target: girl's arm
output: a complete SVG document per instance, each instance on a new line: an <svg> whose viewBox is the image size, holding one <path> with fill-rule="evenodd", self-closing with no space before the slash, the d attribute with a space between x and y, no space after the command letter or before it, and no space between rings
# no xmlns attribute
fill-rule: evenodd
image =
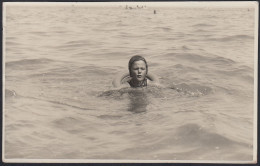
<svg viewBox="0 0 260 166"><path fill-rule="evenodd" d="M147 78L155 83L159 83L159 79L154 75L150 73L149 72L146 76Z"/></svg>
<svg viewBox="0 0 260 166"><path fill-rule="evenodd" d="M125 73L123 74L118 74L115 78L112 83L114 87L120 87L122 83L122 80L130 75L128 74L130 73Z"/></svg>

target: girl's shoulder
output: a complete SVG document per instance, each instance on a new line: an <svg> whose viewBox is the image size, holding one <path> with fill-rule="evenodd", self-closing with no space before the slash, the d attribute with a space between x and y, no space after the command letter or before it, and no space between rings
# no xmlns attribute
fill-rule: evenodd
<svg viewBox="0 0 260 166"><path fill-rule="evenodd" d="M121 88L130 87L129 82L131 81L131 77L126 77L122 79L121 82L121 87L120 85Z"/></svg>
<svg viewBox="0 0 260 166"><path fill-rule="evenodd" d="M132 78L129 76L124 78L121 80L122 85L123 84L130 82Z"/></svg>

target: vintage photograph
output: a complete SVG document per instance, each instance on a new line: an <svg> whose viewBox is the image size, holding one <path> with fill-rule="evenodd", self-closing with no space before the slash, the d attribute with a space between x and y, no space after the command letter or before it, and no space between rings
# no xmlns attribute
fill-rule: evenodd
<svg viewBox="0 0 260 166"><path fill-rule="evenodd" d="M258 39L258 1L232 2L123 2L3 2L3 74L3 99L2 158L3 162L13 162L42 163L46 162L127 163L257 163L257 103Z"/></svg>

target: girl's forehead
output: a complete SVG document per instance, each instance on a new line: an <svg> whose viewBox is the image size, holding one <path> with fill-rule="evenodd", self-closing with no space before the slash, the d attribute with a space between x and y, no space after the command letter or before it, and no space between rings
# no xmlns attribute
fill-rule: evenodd
<svg viewBox="0 0 260 166"><path fill-rule="evenodd" d="M136 65L138 64L141 65L145 65L145 62L142 60L136 60L138 61L134 61L133 65L137 64Z"/></svg>

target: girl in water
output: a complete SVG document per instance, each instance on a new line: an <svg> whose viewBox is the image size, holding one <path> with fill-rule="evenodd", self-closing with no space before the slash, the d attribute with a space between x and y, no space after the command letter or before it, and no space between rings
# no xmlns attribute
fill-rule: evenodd
<svg viewBox="0 0 260 166"><path fill-rule="evenodd" d="M129 61L128 65L129 73L126 73L122 75L121 74L114 79L113 84L114 87L130 87L128 86L135 88L141 87L145 87L149 85L157 85L159 82L157 78L153 75L152 74L148 74L148 66L146 61L142 56L136 55L137 56L133 56Z"/></svg>

